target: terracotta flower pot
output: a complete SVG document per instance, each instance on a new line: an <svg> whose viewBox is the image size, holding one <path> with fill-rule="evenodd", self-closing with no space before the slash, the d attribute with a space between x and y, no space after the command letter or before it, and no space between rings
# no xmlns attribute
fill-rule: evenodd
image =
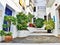
<svg viewBox="0 0 60 45"><path fill-rule="evenodd" d="M30 22L29 27L33 27L33 26Z"/></svg>
<svg viewBox="0 0 60 45"><path fill-rule="evenodd" d="M12 36L5 36L5 42L9 42L12 41Z"/></svg>
<svg viewBox="0 0 60 45"><path fill-rule="evenodd" d="M35 27L35 25L31 23L30 22L29 27Z"/></svg>

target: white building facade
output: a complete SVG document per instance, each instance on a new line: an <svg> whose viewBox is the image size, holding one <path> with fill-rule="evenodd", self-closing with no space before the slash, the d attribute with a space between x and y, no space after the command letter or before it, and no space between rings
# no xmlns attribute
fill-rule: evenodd
<svg viewBox="0 0 60 45"><path fill-rule="evenodd" d="M34 6L36 7L36 11L34 13L35 17L38 18L43 18L44 19L45 14L46 16L46 0L34 0Z"/></svg>
<svg viewBox="0 0 60 45"><path fill-rule="evenodd" d="M33 13L33 11L31 11L32 9L29 5L29 0L25 0L24 4L25 2L26 5L24 6L26 6L24 11L21 5L20 6L19 0L2 0L4 1L0 0L0 30L3 30L3 26L2 25L7 22L4 22L4 16L6 15L10 16L8 15L16 17L16 14L20 12L25 12L23 13L28 14L30 12L32 15ZM17 34L17 29L15 25L11 24L10 30L13 34L12 33L13 38L16 38L18 33ZM7 30L6 29L6 31L7 31Z"/></svg>
<svg viewBox="0 0 60 45"><path fill-rule="evenodd" d="M52 19L54 20L55 24L55 28L53 32L53 35L54 33L57 37L59 33L60 35L60 0L50 0L47 2L47 6L46 10L47 18L50 12L50 14Z"/></svg>

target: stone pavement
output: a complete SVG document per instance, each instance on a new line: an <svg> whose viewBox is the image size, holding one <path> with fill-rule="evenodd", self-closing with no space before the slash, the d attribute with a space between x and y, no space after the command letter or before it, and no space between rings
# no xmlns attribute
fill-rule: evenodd
<svg viewBox="0 0 60 45"><path fill-rule="evenodd" d="M48 35L50 36L44 35L46 36L30 36L23 38L18 38L12 39L14 40L8 43L60 43L60 38L58 37L52 36L54 35Z"/></svg>

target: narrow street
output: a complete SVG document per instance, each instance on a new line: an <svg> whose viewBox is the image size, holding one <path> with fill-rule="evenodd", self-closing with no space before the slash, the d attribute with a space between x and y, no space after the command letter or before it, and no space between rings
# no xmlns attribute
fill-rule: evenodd
<svg viewBox="0 0 60 45"><path fill-rule="evenodd" d="M0 43L3 43L1 44L6 43L18 43L22 44L20 43L25 44L25 43L28 44L36 44L34 43L39 44L43 44L41 45L46 44L50 45L48 44L52 45L50 43L54 44L59 43L60 43L60 0L2 0L4 1L0 0Z"/></svg>

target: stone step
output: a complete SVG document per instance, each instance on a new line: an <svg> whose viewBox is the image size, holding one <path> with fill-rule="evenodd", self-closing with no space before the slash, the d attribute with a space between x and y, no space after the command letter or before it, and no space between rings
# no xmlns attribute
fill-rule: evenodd
<svg viewBox="0 0 60 45"><path fill-rule="evenodd" d="M55 35L52 33L32 33L29 35Z"/></svg>
<svg viewBox="0 0 60 45"><path fill-rule="evenodd" d="M32 33L47 33L47 30L37 30Z"/></svg>
<svg viewBox="0 0 60 45"><path fill-rule="evenodd" d="M35 28L38 30L43 30L45 29L39 28Z"/></svg>
<svg viewBox="0 0 60 45"><path fill-rule="evenodd" d="M52 33L47 33L47 30L37 30L33 32L29 35L55 35Z"/></svg>

